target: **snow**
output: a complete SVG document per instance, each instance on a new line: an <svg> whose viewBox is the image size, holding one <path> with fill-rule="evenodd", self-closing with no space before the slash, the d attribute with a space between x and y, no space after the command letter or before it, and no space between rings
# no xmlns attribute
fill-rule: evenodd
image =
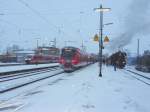
<svg viewBox="0 0 150 112"><path fill-rule="evenodd" d="M53 66L60 65L57 63L52 63L48 64L44 64L30 65L24 65L12 66L8 66L0 67L0 72L6 72L11 71L22 70L29 69L42 67Z"/></svg>
<svg viewBox="0 0 150 112"><path fill-rule="evenodd" d="M127 66L126 69L129 70L130 70L137 73L150 78L150 73L142 72L135 69L135 66Z"/></svg>
<svg viewBox="0 0 150 112"><path fill-rule="evenodd" d="M28 77L20 78L17 79L4 82L1 82L0 85L0 91L6 90L6 89L15 87L21 85L26 84L28 82L33 82L33 81L47 77L60 72L63 70L59 69L61 70L55 70L54 72L54 69L51 69L51 72L47 73L49 71L45 71L41 73L36 72L38 73L34 74L36 73L32 73L32 76L31 73ZM16 76L15 78L20 77L18 76ZM0 79L0 81L2 80L4 79ZM9 79L8 77L6 80ZM23 75L22 75L21 76L25 76Z"/></svg>
<svg viewBox="0 0 150 112"><path fill-rule="evenodd" d="M0 97L0 111L5 112L62 112L150 112L150 86L147 85L137 80L125 72L125 70L120 70L114 71L112 66L103 66L103 78L98 77L98 64L92 65L72 73L64 73L57 77L50 79L44 81L36 87L32 85L28 86L28 90L22 92L24 93L17 95L13 98L11 95L16 94L18 90L15 91L15 93L11 92L6 94L2 94ZM5 102L4 95L7 100ZM8 96L12 98L7 99ZM26 88L22 88L25 90Z"/></svg>
<svg viewBox="0 0 150 112"><path fill-rule="evenodd" d="M0 62L0 65L10 65L17 64L21 64L19 63L4 63Z"/></svg>

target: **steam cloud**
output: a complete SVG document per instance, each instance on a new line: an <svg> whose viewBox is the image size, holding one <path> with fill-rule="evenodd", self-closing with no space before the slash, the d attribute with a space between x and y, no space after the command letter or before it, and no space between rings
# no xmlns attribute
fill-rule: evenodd
<svg viewBox="0 0 150 112"><path fill-rule="evenodd" d="M117 50L118 48L122 48L127 45L129 44L133 37L137 34L143 34L145 35L149 33L150 35L150 17L149 19L150 10L149 12L150 6L150 0L133 0L131 4L127 10L129 12L126 17L125 20L125 26L124 24L125 29L124 33L115 38L112 42L110 46L110 49L113 50Z"/></svg>

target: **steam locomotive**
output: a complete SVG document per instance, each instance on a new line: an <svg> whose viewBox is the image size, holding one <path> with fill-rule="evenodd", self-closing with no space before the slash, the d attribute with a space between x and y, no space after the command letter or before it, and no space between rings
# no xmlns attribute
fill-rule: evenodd
<svg viewBox="0 0 150 112"><path fill-rule="evenodd" d="M118 68L123 69L125 67L126 63L127 54L125 52L119 51L113 54L109 57L106 59L106 64L108 64L116 66Z"/></svg>

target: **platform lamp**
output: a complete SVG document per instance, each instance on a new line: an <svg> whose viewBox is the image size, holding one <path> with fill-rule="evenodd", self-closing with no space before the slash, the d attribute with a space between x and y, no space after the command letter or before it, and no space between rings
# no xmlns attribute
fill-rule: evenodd
<svg viewBox="0 0 150 112"><path fill-rule="evenodd" d="M100 23L99 28L100 26L99 31L99 38L100 36L99 41L99 70L100 68L99 73L99 77L102 77L102 62L103 48L103 25L104 27L103 22L103 14L104 12L108 12L112 9L108 8L103 8L101 4L99 8L95 8L94 10L95 12L99 12L100 14Z"/></svg>

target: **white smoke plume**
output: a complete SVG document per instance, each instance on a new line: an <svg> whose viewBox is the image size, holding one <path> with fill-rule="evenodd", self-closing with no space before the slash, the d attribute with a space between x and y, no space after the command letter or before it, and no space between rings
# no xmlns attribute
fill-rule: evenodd
<svg viewBox="0 0 150 112"><path fill-rule="evenodd" d="M115 38L112 42L110 46L110 49L113 50L117 50L118 48L122 48L127 45L129 44L133 37L137 34L141 34L145 35L149 33L150 35L150 14L149 16L150 12L150 0L133 0L131 4L127 10L128 12L126 16L125 20L124 24L125 22L124 28L125 26L124 30L125 29L124 33Z"/></svg>

